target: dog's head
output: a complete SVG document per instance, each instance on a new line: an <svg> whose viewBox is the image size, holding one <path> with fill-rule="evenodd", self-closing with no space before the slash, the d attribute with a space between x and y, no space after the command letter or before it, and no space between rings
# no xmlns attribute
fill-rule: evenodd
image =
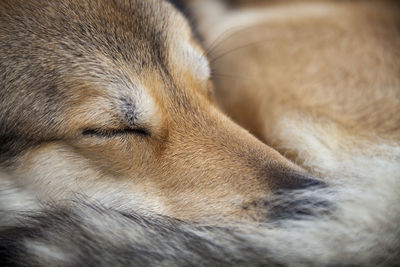
<svg viewBox="0 0 400 267"><path fill-rule="evenodd" d="M63 199L76 192L107 199L115 194L155 212L183 219L196 220L213 217L240 218L257 217L265 213L252 204L269 198L276 190L302 188L316 184L314 180L274 150L263 144L220 112L213 102L209 66L203 50L196 41L186 20L167 2L156 0L133 0L103 1L99 0L37 1L12 0L0 2L0 140L1 166L15 173L19 183L31 189L41 199Z"/></svg>

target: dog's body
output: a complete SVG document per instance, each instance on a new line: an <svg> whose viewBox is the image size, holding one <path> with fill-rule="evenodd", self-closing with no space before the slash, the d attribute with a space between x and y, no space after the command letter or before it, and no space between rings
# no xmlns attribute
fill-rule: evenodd
<svg viewBox="0 0 400 267"><path fill-rule="evenodd" d="M294 164L235 124L218 110L212 100L213 89L209 81L210 71L202 49L193 37L187 22L169 3L162 1L6 1L0 3L1 103L0 155L2 168L7 174L2 174L0 254L9 263L25 265L172 264L316 264L392 264L397 263L399 207L400 143L399 124L400 93L398 20L395 15L397 6L386 3L376 6L361 3L354 17L336 2L316 3L299 6L268 7L264 10L217 14L223 23L215 23L215 17L202 13L202 5L216 4L212 1L186 2L198 20L200 33L206 45L217 54L244 46L248 47L214 60L217 102L237 121L265 142L302 166ZM227 31L235 34L213 47L212 40ZM248 29L235 32L237 19L233 16L243 16L241 21ZM359 63L356 59L367 52L372 54ZM324 178L326 186L308 173ZM243 41L264 43L257 47ZM222 73L240 77L224 77Z"/></svg>

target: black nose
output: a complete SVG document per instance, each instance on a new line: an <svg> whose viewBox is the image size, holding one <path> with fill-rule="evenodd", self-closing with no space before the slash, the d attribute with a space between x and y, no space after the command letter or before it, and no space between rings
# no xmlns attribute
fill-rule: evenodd
<svg viewBox="0 0 400 267"><path fill-rule="evenodd" d="M324 182L306 173L291 170L277 169L279 170L270 171L268 179L270 190L274 193L271 199L265 203L268 211L268 220L300 219L312 216L319 216L330 213L328 212L333 209L333 205L328 200L324 198L326 192L327 186ZM304 195L300 192L295 190L306 190L314 193ZM318 190L323 188L323 193L321 196L321 191Z"/></svg>
<svg viewBox="0 0 400 267"><path fill-rule="evenodd" d="M268 178L268 182L269 186L272 191L281 190L286 190L305 189L313 187L313 188L318 187L324 187L326 186L324 182L306 173L301 172L292 170L282 169L276 169L272 170L269 170L267 174Z"/></svg>

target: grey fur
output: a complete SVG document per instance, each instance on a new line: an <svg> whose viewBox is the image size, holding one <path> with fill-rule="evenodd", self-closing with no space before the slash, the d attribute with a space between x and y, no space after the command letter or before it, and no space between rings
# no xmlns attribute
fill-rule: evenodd
<svg viewBox="0 0 400 267"><path fill-rule="evenodd" d="M368 255L361 246L352 257L335 258L327 262L311 255L319 251L307 254L307 244L316 237L307 228L313 225L318 228L318 221L330 220L339 222L340 207L326 209L327 205L322 205L318 202L302 201L305 195L310 196L310 191L287 191L278 196L274 205L280 209L290 206L283 215L267 222L254 224L248 223L226 223L216 226L184 222L175 219L148 213L142 210L133 208L127 209L115 202L113 204L94 202L82 196L60 203L36 203L31 210L26 206L10 210L4 200L8 197L20 202L28 197L22 191L14 190L10 196L3 190L0 194L1 205L0 258L1 265L20 266L230 266L296 266L300 265L313 266L361 265L370 266L395 266L399 261L399 255L393 252L399 247L398 239L400 232L393 232L393 239L385 241L387 245ZM325 202L336 197L333 190L319 187L311 191L313 195L326 195ZM297 240L305 245L302 252L296 251L296 246L290 236L303 235L304 240ZM334 243L340 246L340 226L332 232ZM298 201L297 209L293 209L292 203ZM361 260L364 256L368 257L368 263ZM277 247L285 247L284 253ZM321 242L321 251L326 246ZM363 257L357 257L358 253L362 253ZM308 213L298 211L313 211Z"/></svg>
<svg viewBox="0 0 400 267"><path fill-rule="evenodd" d="M219 226L210 226L186 222L133 209L124 209L122 205L106 203L93 202L83 196L61 203L37 203L32 211L27 206L11 210L3 203L8 194L18 202L28 197L14 187L15 191L0 191L0 200L3 200L0 210L2 228L0 232L0 262L6 265L19 266L165 266L226 266L230 265L239 266L279 266L285 263L285 259L279 259L284 255L274 255L273 249L255 240L266 229L284 227L286 220L311 220L316 218L327 210L318 204L302 200L301 192L287 192L290 196L283 192L275 201L274 205L283 211L289 198L293 202L297 198L299 203L294 210L292 203L287 203L291 207L269 222L254 224L223 224ZM320 188L315 190L327 190ZM303 211L313 211L308 213Z"/></svg>

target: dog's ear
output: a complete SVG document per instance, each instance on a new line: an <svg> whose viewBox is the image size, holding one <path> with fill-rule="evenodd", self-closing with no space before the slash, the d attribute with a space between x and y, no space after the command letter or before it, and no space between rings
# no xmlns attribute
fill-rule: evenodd
<svg viewBox="0 0 400 267"><path fill-rule="evenodd" d="M166 0L169 2L176 8L183 13L184 13L185 15L188 10L187 6L188 2L187 0Z"/></svg>
<svg viewBox="0 0 400 267"><path fill-rule="evenodd" d="M244 6L248 6L265 3L270 2L269 0L225 0L224 2L230 7L234 8Z"/></svg>
<svg viewBox="0 0 400 267"><path fill-rule="evenodd" d="M191 27L193 34L194 38L201 43L202 39L197 29L197 22L195 14L192 11L190 4L194 0L166 0L170 3L179 11L185 16L189 23Z"/></svg>

